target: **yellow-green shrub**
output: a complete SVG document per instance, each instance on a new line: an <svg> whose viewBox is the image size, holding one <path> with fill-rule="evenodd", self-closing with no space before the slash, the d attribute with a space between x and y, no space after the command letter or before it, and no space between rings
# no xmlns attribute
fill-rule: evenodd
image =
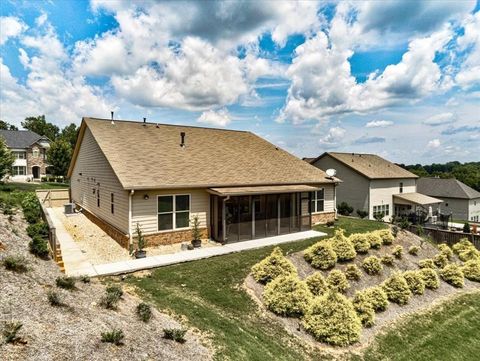
<svg viewBox="0 0 480 361"><path fill-rule="evenodd" d="M377 312L381 312L386 310L388 306L389 302L388 301L388 297L386 293L380 286L375 286L377 287L371 287L366 289L362 291L365 295L367 299L370 303L375 311Z"/></svg>
<svg viewBox="0 0 480 361"><path fill-rule="evenodd" d="M372 256L365 258L362 264L363 269L364 269L367 274L372 275L378 274L382 271L383 267L379 258L375 256Z"/></svg>
<svg viewBox="0 0 480 361"><path fill-rule="evenodd" d="M440 244L439 246L438 244L438 248L440 252L440 253L444 254L448 259L449 260L451 260L453 256L453 252L451 248L446 244Z"/></svg>
<svg viewBox="0 0 480 361"><path fill-rule="evenodd" d="M312 295L305 282L301 281L296 275L290 275L286 276L281 276L276 278L265 286L263 294L264 301L267 308L278 315L287 316L300 316L304 314L312 298Z"/></svg>
<svg viewBox="0 0 480 361"><path fill-rule="evenodd" d="M332 245L338 261L346 261L354 259L356 256L356 252L353 244L348 238L344 236L344 231L345 230L341 229L336 230L333 238L332 239Z"/></svg>
<svg viewBox="0 0 480 361"><path fill-rule="evenodd" d="M394 257L390 255L386 255L381 258L381 262L387 266L393 266L394 264Z"/></svg>
<svg viewBox="0 0 480 361"><path fill-rule="evenodd" d="M417 256L419 251L420 250L418 246L411 246L410 248L409 246L408 253L412 255Z"/></svg>
<svg viewBox="0 0 480 361"><path fill-rule="evenodd" d="M354 264L349 264L345 269L345 274L346 278L350 280L354 280L358 281L361 277L361 272L359 268Z"/></svg>
<svg viewBox="0 0 480 361"><path fill-rule="evenodd" d="M474 245L466 238L462 238L460 241L452 246L453 251L458 254L469 249L474 248Z"/></svg>
<svg viewBox="0 0 480 361"><path fill-rule="evenodd" d="M458 288L462 288L464 285L464 277L463 273L461 269L458 265L451 263L447 265L441 270L440 271L440 275L444 281L445 281L453 286Z"/></svg>
<svg viewBox="0 0 480 361"><path fill-rule="evenodd" d="M438 253L433 257L433 261L435 265L439 268L444 268L448 263L448 258L446 254L442 253Z"/></svg>
<svg viewBox="0 0 480 361"><path fill-rule="evenodd" d="M305 278L305 282L313 295L317 296L321 295L328 290L328 286L324 277L320 272L316 272L311 275Z"/></svg>
<svg viewBox="0 0 480 361"><path fill-rule="evenodd" d="M326 279L326 282L329 288L335 291L343 293L346 289L350 287L350 286L345 275L342 271L338 270L332 270L328 275Z"/></svg>
<svg viewBox="0 0 480 361"><path fill-rule="evenodd" d="M403 247L399 245L395 246L392 252L392 254L395 258L400 259L402 258L403 251Z"/></svg>
<svg viewBox="0 0 480 361"><path fill-rule="evenodd" d="M420 272L416 271L407 271L403 273L403 276L407 283L411 292L414 294L416 294L420 295L424 293L425 289L425 283L422 276Z"/></svg>
<svg viewBox="0 0 480 361"><path fill-rule="evenodd" d="M385 245L389 245L392 244L395 238L392 233L390 229L383 229L375 231L380 237L382 239L382 243Z"/></svg>
<svg viewBox="0 0 480 361"><path fill-rule="evenodd" d="M367 253L370 248L370 244L368 240L367 235L363 233L357 233L349 235L349 239L352 243L357 253L363 253L361 254Z"/></svg>
<svg viewBox="0 0 480 361"><path fill-rule="evenodd" d="M366 236L371 248L377 249L381 247L383 243L382 240L382 239L375 231L373 232L366 233Z"/></svg>
<svg viewBox="0 0 480 361"><path fill-rule="evenodd" d="M339 293L333 291L329 291L324 295L313 299L303 319L303 326L316 340L337 346L346 346L358 341L361 333L361 322L351 302L344 296Z"/></svg>
<svg viewBox="0 0 480 361"><path fill-rule="evenodd" d="M472 281L480 282L480 259L476 259L478 260L470 260L466 262L465 263L461 268L463 273L465 277L466 278Z"/></svg>
<svg viewBox="0 0 480 361"><path fill-rule="evenodd" d="M322 240L307 248L304 252L304 256L305 260L311 264L315 268L323 269L327 269L331 268L335 266L337 260L337 256L333 249L332 245L328 241Z"/></svg>
<svg viewBox="0 0 480 361"><path fill-rule="evenodd" d="M430 268L424 268L420 270L419 271L425 284L425 287L431 289L437 289L439 286L439 278L437 273L434 269Z"/></svg>
<svg viewBox="0 0 480 361"><path fill-rule="evenodd" d="M435 269L436 267L434 262L433 259L421 259L418 264L420 268L424 269L426 268Z"/></svg>
<svg viewBox="0 0 480 361"><path fill-rule="evenodd" d="M354 296L352 303L357 314L360 319L363 326L366 327L370 327L374 325L375 321L375 312L371 304L368 300L364 293L357 291Z"/></svg>
<svg viewBox="0 0 480 361"><path fill-rule="evenodd" d="M382 287L388 297L389 301L402 305L407 304L412 296L412 294L406 281L404 277L400 273L395 273L387 279L382 283Z"/></svg>
<svg viewBox="0 0 480 361"><path fill-rule="evenodd" d="M480 251L478 251L473 245L472 247L459 253L458 255L459 259L465 262L472 260L480 260Z"/></svg>
<svg viewBox="0 0 480 361"><path fill-rule="evenodd" d="M271 254L261 261L252 267L252 274L255 280L258 282L265 284L276 278L280 276L295 275L298 273L293 263L283 256L282 250L278 247L276 247Z"/></svg>

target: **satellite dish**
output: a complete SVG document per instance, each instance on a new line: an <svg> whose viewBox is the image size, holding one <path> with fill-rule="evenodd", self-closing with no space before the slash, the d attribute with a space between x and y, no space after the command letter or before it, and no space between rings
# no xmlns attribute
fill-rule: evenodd
<svg viewBox="0 0 480 361"><path fill-rule="evenodd" d="M335 169L328 169L327 168L326 173L329 177L334 177L336 174L337 173Z"/></svg>

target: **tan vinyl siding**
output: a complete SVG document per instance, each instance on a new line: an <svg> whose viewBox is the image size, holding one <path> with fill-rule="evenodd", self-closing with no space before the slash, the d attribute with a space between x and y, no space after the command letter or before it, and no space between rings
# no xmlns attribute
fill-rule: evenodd
<svg viewBox="0 0 480 361"><path fill-rule="evenodd" d="M128 192L123 189L112 168L99 147L88 127L85 132L71 176L71 194L72 200L106 222L110 224L126 234L128 233ZM114 193L114 214L111 213L111 193ZM100 190L100 207L97 206L97 190ZM95 188L95 194L92 192Z"/></svg>
<svg viewBox="0 0 480 361"><path fill-rule="evenodd" d="M162 190L136 191L132 198L132 223L131 225L133 234L135 234L136 223L139 223L140 227L145 234L158 233L157 198L160 195L177 195L186 194L190 195L190 219L196 215L198 216L202 227L209 227L210 211L210 196L205 189L178 189L176 190ZM144 199L147 194L148 199Z"/></svg>
<svg viewBox="0 0 480 361"><path fill-rule="evenodd" d="M334 206L335 208L334 201L334 186L330 184L326 185L318 185L318 187L324 188L324 211L322 212L315 212L317 213L334 212Z"/></svg>

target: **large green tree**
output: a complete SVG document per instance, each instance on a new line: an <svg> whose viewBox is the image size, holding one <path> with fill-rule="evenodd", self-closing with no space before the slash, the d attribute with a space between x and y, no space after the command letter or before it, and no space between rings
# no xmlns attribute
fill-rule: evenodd
<svg viewBox="0 0 480 361"><path fill-rule="evenodd" d="M7 147L3 138L1 136L0 139L0 180L2 180L4 176L10 173L15 159L13 154L12 153Z"/></svg>
<svg viewBox="0 0 480 361"><path fill-rule="evenodd" d="M61 130L60 137L71 145L72 149L74 149L78 132L78 128L76 124L72 123Z"/></svg>
<svg viewBox="0 0 480 361"><path fill-rule="evenodd" d="M0 119L0 130L18 130L18 128L14 125L4 121Z"/></svg>
<svg viewBox="0 0 480 361"><path fill-rule="evenodd" d="M25 118L25 121L21 123L24 128L32 131L42 136L46 136L52 141L56 140L56 139L59 134L59 127L51 123L47 122L44 115L34 117L29 117Z"/></svg>
<svg viewBox="0 0 480 361"><path fill-rule="evenodd" d="M66 176L69 166L71 159L72 153L72 149L70 143L65 140L60 138L55 141L51 143L49 150L47 152L47 156L48 162L51 167L49 168L52 174L58 176Z"/></svg>

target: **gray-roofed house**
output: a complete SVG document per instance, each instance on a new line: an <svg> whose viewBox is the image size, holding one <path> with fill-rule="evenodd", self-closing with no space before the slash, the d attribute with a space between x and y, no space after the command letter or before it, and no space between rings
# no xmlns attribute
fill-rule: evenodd
<svg viewBox="0 0 480 361"><path fill-rule="evenodd" d="M428 212L430 206L441 202L441 200L417 192L416 183L418 176L385 159L373 154L326 152L309 162L322 170L333 169L337 170L336 174L343 182L336 188L337 203L345 202L354 208L354 212L359 210L368 212L368 218L374 219L376 213L384 213L384 221L390 221L393 215L401 216L419 212Z"/></svg>
<svg viewBox="0 0 480 361"><path fill-rule="evenodd" d="M46 137L40 135L30 130L0 130L0 137L4 138L6 145L13 153L15 157L15 161L9 179L15 181L38 180L47 173L48 161L47 163L46 153L50 146L50 140Z"/></svg>
<svg viewBox="0 0 480 361"><path fill-rule="evenodd" d="M426 178L419 178L417 182L417 190L432 197L438 198L443 200L443 203L437 206L436 209L440 208L440 212L444 214L452 214L453 219L467 221L480 222L480 192L479 192L456 179Z"/></svg>
<svg viewBox="0 0 480 361"><path fill-rule="evenodd" d="M78 205L88 217L125 247L132 244L137 223L144 233L149 245L168 244L191 240L191 219L198 216L203 237L223 242L233 242L309 230L313 224L333 220L335 216L335 187L340 181L250 132L141 122L83 118L68 174L72 201Z"/></svg>

